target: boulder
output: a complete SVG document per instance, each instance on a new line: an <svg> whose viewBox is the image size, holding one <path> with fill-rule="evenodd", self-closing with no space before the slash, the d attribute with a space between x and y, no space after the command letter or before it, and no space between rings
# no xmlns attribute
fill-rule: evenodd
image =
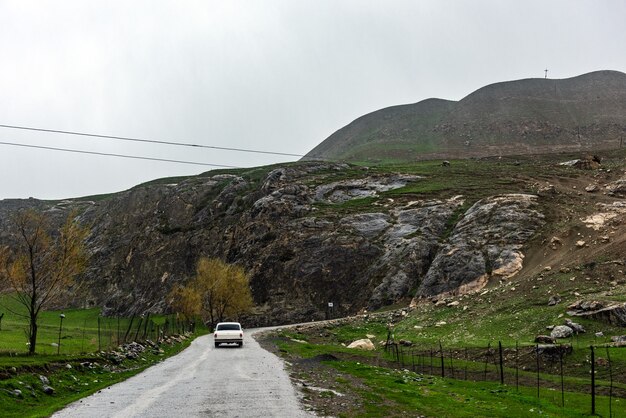
<svg viewBox="0 0 626 418"><path fill-rule="evenodd" d="M534 342L536 343L543 344L555 344L556 341L553 337L545 335L539 335L535 338Z"/></svg>
<svg viewBox="0 0 626 418"><path fill-rule="evenodd" d="M626 303L607 303L595 301L579 301L567 307L569 308L568 314L572 316L585 317L593 319L616 326L626 326Z"/></svg>
<svg viewBox="0 0 626 418"><path fill-rule="evenodd" d="M540 344L537 348L537 354L550 357L554 359L565 355L572 354L573 350L572 346L568 344Z"/></svg>
<svg viewBox="0 0 626 418"><path fill-rule="evenodd" d="M550 297L548 302L548 306L553 306L561 302L561 299L559 295L554 295Z"/></svg>
<svg viewBox="0 0 626 418"><path fill-rule="evenodd" d="M576 334L584 333L586 332L583 326L570 320L571 319L566 319L565 321L565 325L572 329Z"/></svg>
<svg viewBox="0 0 626 418"><path fill-rule="evenodd" d="M617 343L626 343L626 335L622 335L620 336L613 336L611 337L611 341Z"/></svg>
<svg viewBox="0 0 626 418"><path fill-rule="evenodd" d="M43 385L43 392L48 395L50 395L54 394L55 390L55 389L48 385Z"/></svg>
<svg viewBox="0 0 626 418"><path fill-rule="evenodd" d="M348 348L353 348L363 350L371 351L375 349L375 347L371 340L368 337L367 339L363 339L357 340L348 345Z"/></svg>
<svg viewBox="0 0 626 418"><path fill-rule="evenodd" d="M551 337L555 339L560 339L567 338L571 337L574 333L573 329L568 326L564 325L558 325L560 326L555 326L552 330L550 336Z"/></svg>

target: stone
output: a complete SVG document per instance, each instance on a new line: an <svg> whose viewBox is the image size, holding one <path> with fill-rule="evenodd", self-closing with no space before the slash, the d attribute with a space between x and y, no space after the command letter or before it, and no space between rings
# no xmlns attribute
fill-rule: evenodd
<svg viewBox="0 0 626 418"><path fill-rule="evenodd" d="M576 334L583 333L585 333L586 332L583 326L570 320L571 319L566 319L565 321L565 325L572 329Z"/></svg>
<svg viewBox="0 0 626 418"><path fill-rule="evenodd" d="M48 395L50 395L54 394L55 390L55 389L48 385L43 385L43 392Z"/></svg>
<svg viewBox="0 0 626 418"><path fill-rule="evenodd" d="M23 398L23 396L22 391L18 389L15 389L9 392L14 396L19 398Z"/></svg>
<svg viewBox="0 0 626 418"><path fill-rule="evenodd" d="M436 325L434 326L439 327L446 325L447 325L447 322L445 321L438 321L438 322L434 324Z"/></svg>
<svg viewBox="0 0 626 418"><path fill-rule="evenodd" d="M604 333L600 331L601 332L597 332L593 335L595 335L595 337L604 337Z"/></svg>
<svg viewBox="0 0 626 418"><path fill-rule="evenodd" d="M43 385L48 385L50 384L49 380L46 376L40 375L39 374L39 379Z"/></svg>
<svg viewBox="0 0 626 418"><path fill-rule="evenodd" d="M414 344L411 341L402 339L399 342L400 345L408 347L412 346Z"/></svg>
<svg viewBox="0 0 626 418"><path fill-rule="evenodd" d="M546 344L555 344L556 341L553 337L545 335L539 335L537 336L536 336L534 341L535 343Z"/></svg>
<svg viewBox="0 0 626 418"><path fill-rule="evenodd" d="M585 191L589 193L593 193L598 191L599 189L598 185L592 184L585 187Z"/></svg>
<svg viewBox="0 0 626 418"><path fill-rule="evenodd" d="M567 338L571 337L574 333L573 329L567 326L563 325L559 325L554 327L551 332L550 337L557 339L560 339Z"/></svg>
<svg viewBox="0 0 626 418"><path fill-rule="evenodd" d="M559 295L553 295L549 298L548 305L549 306L553 306L561 302L561 299Z"/></svg>
<svg viewBox="0 0 626 418"><path fill-rule="evenodd" d="M454 307L459 305L461 303L458 301L453 301L449 303L446 305L449 307Z"/></svg>
<svg viewBox="0 0 626 418"><path fill-rule="evenodd" d="M581 248L585 246L586 244L587 243L583 240L578 240L576 243L576 247Z"/></svg>
<svg viewBox="0 0 626 418"><path fill-rule="evenodd" d="M620 336L613 336L611 337L611 341L617 343L626 343L626 335L622 335Z"/></svg>
<svg viewBox="0 0 626 418"><path fill-rule="evenodd" d="M367 339L363 339L357 340L348 345L348 348L351 348L363 350L370 351L375 349L375 347L371 340L369 338Z"/></svg>

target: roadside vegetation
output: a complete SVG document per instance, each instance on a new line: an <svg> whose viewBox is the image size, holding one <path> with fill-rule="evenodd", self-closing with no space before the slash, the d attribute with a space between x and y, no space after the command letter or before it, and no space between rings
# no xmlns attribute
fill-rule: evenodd
<svg viewBox="0 0 626 418"><path fill-rule="evenodd" d="M29 356L26 332L28 325L23 306L10 295L1 295L0 300L0 312L4 313L0 331L0 404L2 408L0 417L44 417L72 402L134 375L148 367L185 349L195 336L208 332L202 325L196 326L195 333L182 331L191 329L189 325L175 319L173 315L160 315L143 318L101 318L99 308L41 311L38 321L39 325L38 349L36 354ZM122 341L130 325L132 332L126 338L127 344ZM144 326L149 323L162 327L157 334L155 326ZM54 388L52 392L46 393L45 385ZM65 315L61 324L60 314ZM169 323L169 328L162 328Z"/></svg>

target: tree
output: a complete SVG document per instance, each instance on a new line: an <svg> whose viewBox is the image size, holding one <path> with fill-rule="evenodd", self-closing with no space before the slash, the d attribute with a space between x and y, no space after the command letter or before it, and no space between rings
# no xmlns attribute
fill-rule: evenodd
<svg viewBox="0 0 626 418"><path fill-rule="evenodd" d="M173 311L179 314L181 314L186 321L191 321L200 314L202 305L201 296L195 288L188 286L177 286L170 291L168 298L168 302Z"/></svg>
<svg viewBox="0 0 626 418"><path fill-rule="evenodd" d="M253 308L253 301L249 284L249 276L242 267L235 265L230 265L218 259L211 259L203 257L197 262L196 275L185 287L174 289L171 293L171 306L178 312L184 315L183 309L190 308L190 312L195 312L195 307L199 306L204 320L208 322L211 327L227 318L236 318Z"/></svg>
<svg viewBox="0 0 626 418"><path fill-rule="evenodd" d="M27 333L29 344L29 354L35 354L37 338L37 324L38 316L42 309L58 299L73 283L75 277L84 271L88 258L84 242L89 230L79 225L74 212L69 215L65 223L53 235L48 216L35 210L24 210L17 213L12 220L16 231L12 245L0 249L0 278L7 283L16 300L26 308L29 325Z"/></svg>

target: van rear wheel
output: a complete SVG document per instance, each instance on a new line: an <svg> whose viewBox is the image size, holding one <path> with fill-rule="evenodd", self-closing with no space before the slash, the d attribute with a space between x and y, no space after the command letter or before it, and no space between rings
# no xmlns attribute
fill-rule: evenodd
<svg viewBox="0 0 626 418"><path fill-rule="evenodd" d="M220 343L216 342L215 343L215 348L218 348Z"/></svg>

